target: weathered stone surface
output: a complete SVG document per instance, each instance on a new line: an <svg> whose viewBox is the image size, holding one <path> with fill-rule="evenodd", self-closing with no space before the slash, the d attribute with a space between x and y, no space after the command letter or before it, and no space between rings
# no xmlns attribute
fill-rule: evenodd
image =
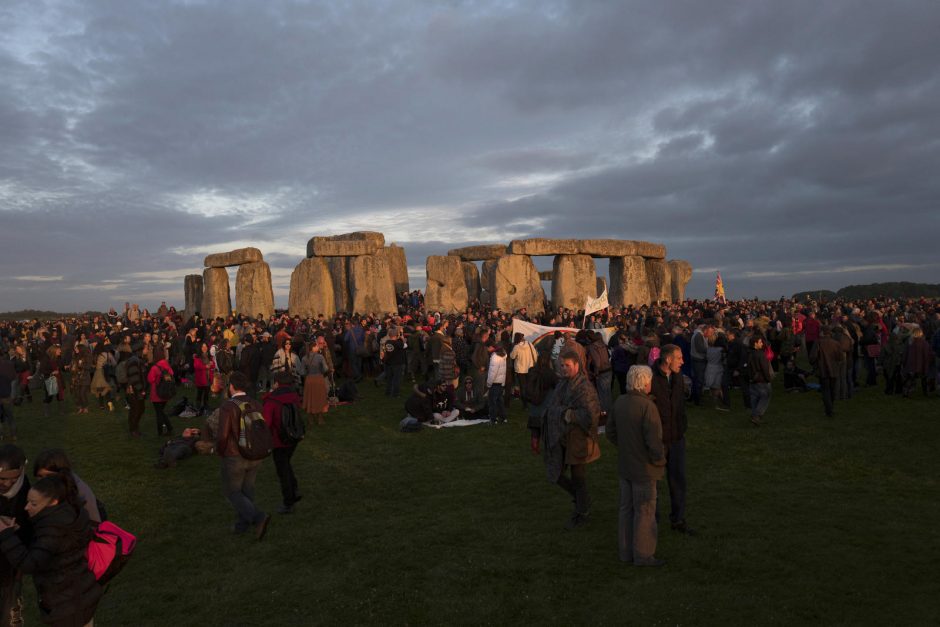
<svg viewBox="0 0 940 627"><path fill-rule="evenodd" d="M310 239L307 245L307 257L320 256L354 256L374 254L385 246L385 239L383 233L364 231L331 236L317 236Z"/></svg>
<svg viewBox="0 0 940 627"><path fill-rule="evenodd" d="M351 309L353 313L365 314L397 312L397 304L393 282L387 256L383 255L365 255L350 257L348 263L348 277L351 300Z"/></svg>
<svg viewBox="0 0 940 627"><path fill-rule="evenodd" d="M605 292L608 288L607 280L606 277L597 277L596 282L596 288L597 296L599 296Z"/></svg>
<svg viewBox="0 0 940 627"><path fill-rule="evenodd" d="M685 300L685 289L692 276L692 267L689 262L682 260L669 260L667 264L670 276L671 298L672 302L680 302Z"/></svg>
<svg viewBox="0 0 940 627"><path fill-rule="evenodd" d="M269 318L274 312L274 300L270 266L265 262L262 261L240 265L236 277L236 311L241 314L257 317Z"/></svg>
<svg viewBox="0 0 940 627"><path fill-rule="evenodd" d="M475 263L462 261L461 266L463 272L465 285L467 290L468 300L471 301L480 299L481 295L481 282L479 270Z"/></svg>
<svg viewBox="0 0 940 627"><path fill-rule="evenodd" d="M204 289L203 276L198 274L194 275L186 275L184 278L184 289L185 303L184 318L188 320L196 313L201 313L202 302Z"/></svg>
<svg viewBox="0 0 940 627"><path fill-rule="evenodd" d="M396 293L406 292L410 291L410 287L406 255L403 248L394 244L392 244L384 248L385 253L388 257L391 271Z"/></svg>
<svg viewBox="0 0 940 627"><path fill-rule="evenodd" d="M468 302L468 294L460 258L456 256L428 256L426 263L427 286L425 293L425 307L428 312L433 312L457 313L465 310Z"/></svg>
<svg viewBox="0 0 940 627"><path fill-rule="evenodd" d="M628 305L646 305L650 303L649 283L647 278L645 258L638 256L625 256L610 259L610 284L609 301L612 306L617 307Z"/></svg>
<svg viewBox="0 0 940 627"><path fill-rule="evenodd" d="M650 298L652 302L672 301L671 284L671 274L666 262L660 259L645 259L646 271Z"/></svg>
<svg viewBox="0 0 940 627"><path fill-rule="evenodd" d="M530 239L511 240L509 247L510 254L537 256L550 256L564 254L580 254L579 244L580 240L566 239L528 238Z"/></svg>
<svg viewBox="0 0 940 627"><path fill-rule="evenodd" d="M248 263L259 262L263 260L262 252L256 248L250 247L234 250L229 252L212 254L205 257L204 262L204 266L212 268L235 266Z"/></svg>
<svg viewBox="0 0 940 627"><path fill-rule="evenodd" d="M507 253L507 246L500 244L493 244L489 245L481 245L458 248L449 250L447 254L450 256L455 256L459 257L464 261L476 261L495 260Z"/></svg>
<svg viewBox="0 0 940 627"><path fill-rule="evenodd" d="M480 298L482 304L493 304L493 298L494 280L497 264L497 260L487 260L482 263L481 278L481 294Z"/></svg>
<svg viewBox="0 0 940 627"><path fill-rule="evenodd" d="M531 238L530 239L514 240L510 244L509 249L512 254L525 254L535 256L541 256L582 254L600 258L608 258L632 256L641 256L651 258L664 258L666 254L665 246L649 242L628 240L606 239L589 239L585 240L571 239L561 239Z"/></svg>
<svg viewBox="0 0 940 627"><path fill-rule="evenodd" d="M330 273L334 294L334 303L336 312L351 312L351 302L348 278L348 261L346 257L330 257L325 259Z"/></svg>
<svg viewBox="0 0 940 627"><path fill-rule="evenodd" d="M541 281L553 281L553 271L539 271L539 277Z"/></svg>
<svg viewBox="0 0 940 627"><path fill-rule="evenodd" d="M552 309L563 307L575 310L583 309L587 298L596 296L596 270L594 260L588 255L557 255L554 260L553 268L554 279L552 283Z"/></svg>
<svg viewBox="0 0 940 627"><path fill-rule="evenodd" d="M231 312L231 304L229 280L228 272L225 267L209 267L203 271L203 294L200 312L203 318L211 320L220 317L226 318Z"/></svg>
<svg viewBox="0 0 940 627"><path fill-rule="evenodd" d="M291 275L288 311L291 316L296 315L315 318L321 313L326 317L331 316L336 312L335 299L331 274L326 259L317 257L304 259L295 268Z"/></svg>
<svg viewBox="0 0 940 627"><path fill-rule="evenodd" d="M539 313L544 311L544 293L539 280L539 275L531 258L526 255L518 255L510 254L495 260L495 267L487 289L491 294L493 299L492 304L497 308L506 312L514 312L524 307L531 313Z"/></svg>

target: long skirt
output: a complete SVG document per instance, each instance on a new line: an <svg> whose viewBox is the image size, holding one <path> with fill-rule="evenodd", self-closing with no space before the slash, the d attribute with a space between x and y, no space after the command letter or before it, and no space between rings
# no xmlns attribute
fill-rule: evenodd
<svg viewBox="0 0 940 627"><path fill-rule="evenodd" d="M305 379L303 397L303 407L304 411L310 414L316 414L327 413L329 408L328 391L326 380L324 376L320 374L308 375Z"/></svg>

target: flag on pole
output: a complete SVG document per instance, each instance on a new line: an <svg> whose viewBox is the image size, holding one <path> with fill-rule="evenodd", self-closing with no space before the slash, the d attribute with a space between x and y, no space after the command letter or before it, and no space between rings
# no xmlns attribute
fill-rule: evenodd
<svg viewBox="0 0 940 627"><path fill-rule="evenodd" d="M588 316L597 311L600 311L609 307L608 296L606 288L603 293L596 298L587 297L585 306L584 321L585 325Z"/></svg>
<svg viewBox="0 0 940 627"><path fill-rule="evenodd" d="M718 271L716 276L715 291L715 300L720 303L724 304L726 302L725 293L722 280L720 275L720 271Z"/></svg>

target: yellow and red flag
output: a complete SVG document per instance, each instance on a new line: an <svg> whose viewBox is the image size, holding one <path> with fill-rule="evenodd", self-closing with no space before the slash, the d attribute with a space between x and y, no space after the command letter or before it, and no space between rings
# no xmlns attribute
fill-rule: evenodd
<svg viewBox="0 0 940 627"><path fill-rule="evenodd" d="M720 271L718 271L716 276L715 291L715 300L720 303L724 304L726 302L724 286L720 275Z"/></svg>

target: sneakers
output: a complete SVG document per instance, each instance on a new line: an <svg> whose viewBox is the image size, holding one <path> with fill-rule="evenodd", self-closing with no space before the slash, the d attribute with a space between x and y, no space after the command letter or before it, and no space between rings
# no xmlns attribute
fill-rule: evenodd
<svg viewBox="0 0 940 627"><path fill-rule="evenodd" d="M584 526L590 521L589 514L574 513L565 525L565 529L569 530L569 531L577 529Z"/></svg>

